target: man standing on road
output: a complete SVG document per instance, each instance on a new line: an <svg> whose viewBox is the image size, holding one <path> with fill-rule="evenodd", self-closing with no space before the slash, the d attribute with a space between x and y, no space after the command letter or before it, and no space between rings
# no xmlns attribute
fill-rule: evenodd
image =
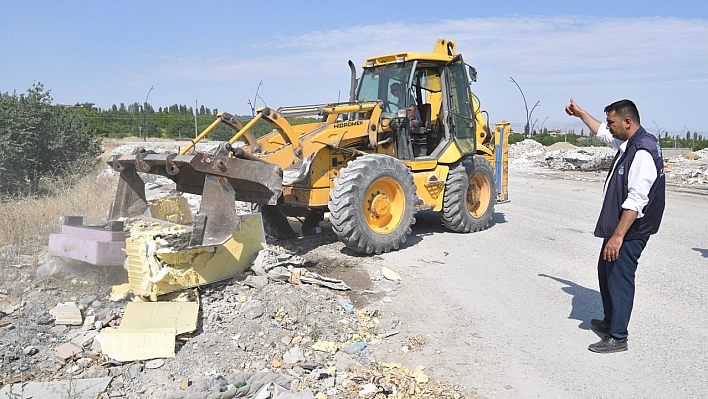
<svg viewBox="0 0 708 399"><path fill-rule="evenodd" d="M602 207L594 234L604 240L598 262L598 277L604 313L604 320L593 319L590 324L598 331L606 335L599 342L589 345L588 350L599 353L613 353L627 350L628 326L633 305L635 289L635 274L639 258L650 236L658 231L665 206L665 179L660 145L656 137L642 129L636 104L629 100L618 101L605 107L606 123L602 123L582 109L571 99L565 109L568 115L579 117L597 138L618 150L605 182Z"/></svg>

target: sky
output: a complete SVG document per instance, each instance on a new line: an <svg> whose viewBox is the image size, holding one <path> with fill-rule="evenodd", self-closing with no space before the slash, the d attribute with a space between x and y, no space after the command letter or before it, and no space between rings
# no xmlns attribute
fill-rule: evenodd
<svg viewBox="0 0 708 399"><path fill-rule="evenodd" d="M297 2L213 1L18 1L0 0L0 92L24 92L37 81L50 90L55 103L90 102L104 109L120 103L149 102L156 109L174 104L201 105L244 116L252 113L248 103L259 89L258 106L278 107L336 102L348 97L350 72L346 62L352 59L361 75L361 66L368 57L406 51L430 52L440 37L455 41L466 62L476 68L479 80L471 86L492 121L510 120L514 129L521 130L529 110L536 129L581 129L579 119L567 116L563 109L571 97L597 119L604 119L603 107L625 97L637 103L644 128L653 133L659 131L684 137L687 130L708 133L708 2L695 0L667 2L651 1L456 1L433 2L427 1L331 2L301 0Z"/></svg>

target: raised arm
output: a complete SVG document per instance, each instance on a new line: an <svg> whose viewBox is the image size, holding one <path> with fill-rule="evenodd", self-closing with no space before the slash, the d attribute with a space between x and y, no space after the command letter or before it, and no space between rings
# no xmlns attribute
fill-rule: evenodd
<svg viewBox="0 0 708 399"><path fill-rule="evenodd" d="M570 104L565 107L565 110L568 115L577 117L581 119L588 127L592 135L597 135L599 127L603 123L593 117L584 110L577 105L571 97Z"/></svg>

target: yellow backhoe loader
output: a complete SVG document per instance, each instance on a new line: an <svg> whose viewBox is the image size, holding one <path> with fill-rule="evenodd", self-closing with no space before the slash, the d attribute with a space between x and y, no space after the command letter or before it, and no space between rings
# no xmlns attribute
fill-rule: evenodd
<svg viewBox="0 0 708 399"><path fill-rule="evenodd" d="M366 59L360 78L351 60L351 88L348 102L278 108L260 108L255 117L246 123L222 111L214 123L177 154L158 154L139 148L131 155L115 155L107 161L121 176L110 219L141 215L147 207L144 184L138 172L162 175L174 180L178 191L202 195L201 207L194 222L191 245L207 245L221 242L238 229L240 219L234 208L234 199L252 203L254 210L261 211L266 232L279 238L294 234L287 220L288 216L304 217L304 230L317 225L327 211L336 236L349 248L365 254L388 252L399 248L410 233L418 210L439 211L444 226L455 232L474 232L486 228L491 221L495 203L508 200L507 175L507 139L509 124L505 121L490 128L469 85L476 80L476 72L456 51L456 42L440 39L431 53L405 52ZM229 142L224 142L212 153L195 152L194 144L203 138L219 123L226 123L236 132ZM273 128L272 132L260 138L254 137L251 129L258 120L268 121ZM288 121L289 117L313 117L313 123L292 126Z"/></svg>

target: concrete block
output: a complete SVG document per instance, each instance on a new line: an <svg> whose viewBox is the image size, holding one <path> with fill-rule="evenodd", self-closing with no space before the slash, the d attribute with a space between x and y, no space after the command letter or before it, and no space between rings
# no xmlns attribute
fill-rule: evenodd
<svg viewBox="0 0 708 399"><path fill-rule="evenodd" d="M83 349L71 342L67 342L55 348L55 357L59 360L63 362L67 361L69 359L74 355L83 352Z"/></svg>

